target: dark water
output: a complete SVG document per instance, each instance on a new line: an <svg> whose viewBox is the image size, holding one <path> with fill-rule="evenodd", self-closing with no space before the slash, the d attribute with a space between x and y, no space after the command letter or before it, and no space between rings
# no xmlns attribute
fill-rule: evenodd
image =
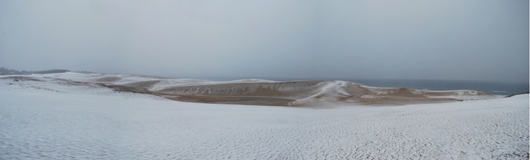
<svg viewBox="0 0 530 160"><path fill-rule="evenodd" d="M419 89L434 90L454 90L463 89L476 90L486 92L491 94L506 95L522 93L529 91L529 83L506 83L490 82L468 81L441 80L349 80L351 81L360 83L371 86L384 87L398 87Z"/></svg>

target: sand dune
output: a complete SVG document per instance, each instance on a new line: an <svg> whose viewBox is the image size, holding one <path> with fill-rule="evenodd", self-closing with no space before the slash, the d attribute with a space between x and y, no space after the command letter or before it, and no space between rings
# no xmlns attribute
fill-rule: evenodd
<svg viewBox="0 0 530 160"><path fill-rule="evenodd" d="M469 90L435 91L410 89L406 88L386 88L367 86L359 83L344 81L303 81L281 82L252 79L221 82L190 79L169 79L144 76L101 74L67 73L55 74L54 79L57 79L85 84L97 85L114 89L115 91L141 93L161 96L173 100L191 102L232 104L266 105L285 106L320 106L318 107L349 105L399 105L423 103L430 103L451 102L467 100L488 99L500 97L496 95L491 95L484 92ZM38 79L34 77L22 76L10 77L12 79L45 80L45 77Z"/></svg>
<svg viewBox="0 0 530 160"><path fill-rule="evenodd" d="M488 94L484 92L469 90L435 91L410 89L406 88L386 88L367 86L359 83L344 81L304 81L280 82L261 80L243 80L223 82L203 81L181 81L174 79L164 79L162 80L144 80L114 85L117 83L103 83L110 87L122 91L128 91L158 95L174 100L192 102L215 103L240 104L263 105L292 106L330 106L360 104L361 105L400 105L422 103L434 103L496 98L500 96ZM116 78L106 77L104 79L118 79ZM166 84L162 87L158 84Z"/></svg>
<svg viewBox="0 0 530 160"><path fill-rule="evenodd" d="M432 91L418 90L403 88L381 88L371 87L352 82L338 81L301 81L297 82L252 83L241 83L206 85L178 87L172 87L153 92L179 96L178 100L189 101L194 101L198 99L204 99L208 97L215 97L216 100L227 102L236 97L243 99L247 98L277 98L290 99L293 100L285 105L289 106L316 106L357 104L372 105L394 105L418 103L423 103L446 102L468 100L495 98L496 96L487 94L483 92L466 90L448 91ZM215 101L210 102L215 103Z"/></svg>

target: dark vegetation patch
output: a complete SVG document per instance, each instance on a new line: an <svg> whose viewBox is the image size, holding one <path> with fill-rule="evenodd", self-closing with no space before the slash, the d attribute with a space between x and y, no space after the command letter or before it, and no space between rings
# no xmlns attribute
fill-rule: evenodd
<svg viewBox="0 0 530 160"><path fill-rule="evenodd" d="M4 77L0 78L1 79L11 79L15 82L22 81L34 81L43 82L43 80L38 79L30 77L20 76L11 76L9 77Z"/></svg>
<svg viewBox="0 0 530 160"><path fill-rule="evenodd" d="M275 97L268 97L246 96L215 96L193 95L180 95L178 96L165 96L167 99L188 102L208 103L221 104L238 104L255 105L278 106L288 106L289 103L295 101L294 99L283 98Z"/></svg>
<svg viewBox="0 0 530 160"><path fill-rule="evenodd" d="M117 77L102 77L104 78L100 78L95 81L102 82L115 82L121 80L121 78Z"/></svg>
<svg viewBox="0 0 530 160"><path fill-rule="evenodd" d="M506 98L512 97L518 95L529 94L529 92L522 92L524 93L512 94L505 97Z"/></svg>

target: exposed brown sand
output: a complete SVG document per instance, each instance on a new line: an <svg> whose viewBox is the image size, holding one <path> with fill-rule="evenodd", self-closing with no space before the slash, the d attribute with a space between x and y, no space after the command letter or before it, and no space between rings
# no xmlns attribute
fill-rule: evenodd
<svg viewBox="0 0 530 160"><path fill-rule="evenodd" d="M159 93L169 94L188 95L204 95L227 96L241 96L246 97L250 96L269 97L286 97L295 99L302 98L315 94L318 90L317 89L323 85L320 81L301 81L297 82L285 82L263 83L242 83L220 84L209 85L191 86L172 87L159 91Z"/></svg>
<svg viewBox="0 0 530 160"><path fill-rule="evenodd" d="M125 86L130 87L138 89L144 89L146 90L150 88L155 84L161 82L158 80L155 80L151 81L145 81L129 83L122 86Z"/></svg>

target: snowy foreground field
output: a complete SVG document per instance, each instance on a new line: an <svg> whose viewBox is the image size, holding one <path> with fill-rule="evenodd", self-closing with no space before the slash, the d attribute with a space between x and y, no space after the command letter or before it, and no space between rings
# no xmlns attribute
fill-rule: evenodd
<svg viewBox="0 0 530 160"><path fill-rule="evenodd" d="M80 86L57 83L33 81L14 82L4 78L0 83L0 159L410 159L505 159L528 159L529 127L529 94L506 98L448 103L378 107L370 106L356 106L323 109L238 105L188 103L173 101L149 95L115 92L107 88L92 86Z"/></svg>

